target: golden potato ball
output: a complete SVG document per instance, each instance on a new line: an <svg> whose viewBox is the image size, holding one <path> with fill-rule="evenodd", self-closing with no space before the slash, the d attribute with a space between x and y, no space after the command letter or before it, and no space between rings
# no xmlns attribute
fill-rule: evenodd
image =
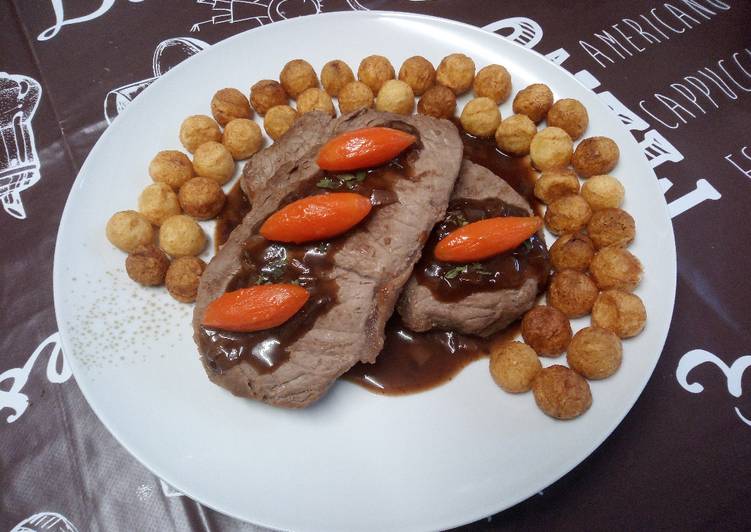
<svg viewBox="0 0 751 532"><path fill-rule="evenodd" d="M127 253L131 253L139 246L153 243L154 239L154 231L152 226L148 220L141 214L132 210L116 212L108 221L106 225L106 235L108 240L116 247Z"/></svg>
<svg viewBox="0 0 751 532"><path fill-rule="evenodd" d="M539 179L535 182L534 195L545 204L549 204L558 199L570 195L578 195L580 188L580 183L578 178L571 170L565 169L557 169L543 172Z"/></svg>
<svg viewBox="0 0 751 532"><path fill-rule="evenodd" d="M617 208L621 206L625 195L625 190L622 184L615 177L606 174L592 176L585 181L582 187L581 192L582 197L588 202L593 211L609 208Z"/></svg>
<svg viewBox="0 0 751 532"><path fill-rule="evenodd" d="M364 83L357 81L353 81L344 86L339 93L338 101L340 112L343 114L355 111L359 109L368 109L373 107L374 103L374 95L372 90Z"/></svg>
<svg viewBox="0 0 751 532"><path fill-rule="evenodd" d="M643 268L638 258L624 248L614 247L606 247L599 250L595 255L590 265L590 271L593 279L600 290L605 290L615 288L630 292L635 289L641 281Z"/></svg>
<svg viewBox="0 0 751 532"><path fill-rule="evenodd" d="M501 122L501 115L498 106L492 99L485 97L478 97L468 102L465 106L460 117L460 121L464 130L473 135L482 138L489 138L493 137Z"/></svg>
<svg viewBox="0 0 751 532"><path fill-rule="evenodd" d="M504 152L513 156L523 156L529 154L530 146L532 139L538 131L535 125L526 115L516 114L502 120L495 133L495 138L497 146Z"/></svg>
<svg viewBox="0 0 751 532"><path fill-rule="evenodd" d="M358 80L368 86L374 94L378 94L381 88L386 81L391 80L395 78L395 73L394 68L390 62L386 57L379 55L371 55L362 60L358 68L357 76Z"/></svg>
<svg viewBox="0 0 751 532"><path fill-rule="evenodd" d="M195 151L193 162L194 169L197 175L214 179L218 184L222 185L228 182L234 173L235 169L235 162L229 150L220 142L211 141L203 144Z"/></svg>
<svg viewBox="0 0 751 532"><path fill-rule="evenodd" d="M456 109L456 96L452 90L442 85L434 85L425 92L419 100L417 108L418 113L424 115L439 118L449 119L454 116Z"/></svg>
<svg viewBox="0 0 751 532"><path fill-rule="evenodd" d="M468 91L472 86L475 76L475 62L469 57L460 53L454 53L443 58L438 67L436 73L436 82L451 89L455 95L461 95Z"/></svg>
<svg viewBox="0 0 751 532"><path fill-rule="evenodd" d="M560 365L554 365L542 369L533 380L532 389L536 403L541 410L550 417L563 420L573 419L585 413L590 407L592 403L592 396L588 382L579 374L567 367Z"/></svg>
<svg viewBox="0 0 751 532"><path fill-rule="evenodd" d="M138 197L138 208L140 213L153 225L160 226L165 219L169 217L180 213L181 211L177 196L171 187L164 183L153 183L145 188Z"/></svg>
<svg viewBox="0 0 751 532"><path fill-rule="evenodd" d="M200 254L205 247L207 239L205 233L195 220L189 216L183 214L173 216L165 220L162 224L159 231L159 245L166 253L173 257L192 256Z"/></svg>
<svg viewBox="0 0 751 532"><path fill-rule="evenodd" d="M501 65L494 64L483 67L477 74L473 83L473 89L476 96L491 98L496 104L500 104L506 101L510 97L512 86L511 77L507 69Z"/></svg>
<svg viewBox="0 0 751 532"><path fill-rule="evenodd" d="M530 144L530 157L535 167L539 170L543 171L559 169L567 167L571 161L573 150L573 142L568 134L562 129L555 127L548 127L536 133Z"/></svg>
<svg viewBox="0 0 751 532"><path fill-rule="evenodd" d="M324 90L317 88L309 88L299 95L297 101L297 112L303 114L314 111L319 111L327 114L332 117L336 117L336 112L330 95Z"/></svg>
<svg viewBox="0 0 751 532"><path fill-rule="evenodd" d="M523 316L521 327L521 332L525 342L540 356L556 357L565 351L572 337L572 330L569 320L561 311L554 307L546 305L540 305L534 307Z"/></svg>
<svg viewBox="0 0 751 532"><path fill-rule="evenodd" d="M180 128L179 137L182 144L188 152L194 153L198 147L207 142L220 142L222 134L221 130L217 122L211 118L205 115L192 115L185 119L182 123Z"/></svg>
<svg viewBox="0 0 751 532"><path fill-rule="evenodd" d="M504 390L510 393L522 393L530 390L534 377L543 368L534 350L529 346L520 342L507 342L491 353L489 366L491 375L496 384Z"/></svg>
<svg viewBox="0 0 751 532"><path fill-rule="evenodd" d="M269 109L264 118L264 128L266 132L273 140L277 140L290 129L299 115L294 109L287 105L280 105Z"/></svg>
<svg viewBox="0 0 751 532"><path fill-rule="evenodd" d="M280 74L280 82L285 91L291 98L295 99L306 90L314 87L318 87L318 78L312 66L306 61L302 59L295 59L285 64Z"/></svg>
<svg viewBox="0 0 751 532"><path fill-rule="evenodd" d="M214 118L222 127L230 121L237 118L241 118L246 119L251 117L252 113L249 101L242 92L234 88L223 88L215 93L211 101L211 111Z"/></svg>
<svg viewBox="0 0 751 532"><path fill-rule="evenodd" d="M127 275L136 282L144 286L157 286L163 284L166 272L170 264L169 257L161 250L153 244L148 244L139 246L128 255L125 263Z"/></svg>
<svg viewBox="0 0 751 532"><path fill-rule="evenodd" d="M172 150L165 150L158 153L151 161L148 168L151 178L156 182L164 183L170 186L173 190L177 190L188 180L194 176L194 171L192 163L188 157L180 151Z"/></svg>
<svg viewBox="0 0 751 532"><path fill-rule="evenodd" d="M262 148L264 140L260 127L255 121L247 119L234 119L227 124L223 132L222 143L227 149L234 160L242 160L250 157Z"/></svg>
<svg viewBox="0 0 751 532"><path fill-rule="evenodd" d="M321 82L326 92L331 96L336 97L344 86L355 80L353 72L349 66L344 61L338 60L332 60L325 64L321 71Z"/></svg>
<svg viewBox="0 0 751 532"><path fill-rule="evenodd" d="M198 258L193 256L187 257L179 257L173 261L167 271L165 278L165 284L168 291L171 296L178 301L185 303L190 303L195 301L201 276L206 268L205 262Z"/></svg>
<svg viewBox="0 0 751 532"><path fill-rule="evenodd" d="M195 177L189 181L180 189L178 197L181 206L185 214L200 220L207 220L216 217L222 209L226 201L226 197L220 185L214 179L203 177Z"/></svg>
<svg viewBox="0 0 751 532"><path fill-rule="evenodd" d="M518 92L513 101L512 108L514 113L527 115L533 122L537 124L543 120L553 104L553 93L547 85L538 83L527 86Z"/></svg>
<svg viewBox="0 0 751 532"><path fill-rule="evenodd" d="M619 149L616 143L612 139L600 136L587 138L581 141L578 145L571 160L575 170L581 177L586 178L597 175L607 174L615 168L619 159Z"/></svg>
<svg viewBox="0 0 751 532"><path fill-rule="evenodd" d="M251 86L251 93L250 102L253 108L263 117L272 107L280 105L287 105L289 97L283 86L277 80L262 80Z"/></svg>
<svg viewBox="0 0 751 532"><path fill-rule="evenodd" d="M622 359L622 344L618 336L608 330L596 327L586 327L575 334L568 348L567 361L570 368L586 378L594 380L603 379L612 375L619 369Z"/></svg>
<svg viewBox="0 0 751 532"><path fill-rule="evenodd" d="M382 86L377 95L375 103L376 110L382 112L389 112L406 115L411 115L414 109L414 94L411 87L405 82L393 79L385 82Z"/></svg>
<svg viewBox="0 0 751 532"><path fill-rule="evenodd" d="M399 71L398 79L408 84L416 96L421 96L428 89L435 84L436 74L435 69L431 62L421 56L414 56L405 60Z"/></svg>
<svg viewBox="0 0 751 532"><path fill-rule="evenodd" d="M557 239L550 248L549 253L551 264L554 270L559 271L570 269L582 272L586 272L589 268L595 253L594 249L594 245L590 238L583 232L579 231L580 232L564 234Z"/></svg>
<svg viewBox="0 0 751 532"><path fill-rule="evenodd" d="M591 312L599 293L598 288L589 276L584 273L573 270L565 270L554 273L547 292L547 301L549 305L558 309L568 318L575 318L585 316Z"/></svg>
<svg viewBox="0 0 751 532"><path fill-rule="evenodd" d="M643 330L646 323L646 310L642 301L637 295L617 289L613 289L601 292L592 308L592 321L593 325L609 330L621 338L627 338L635 336Z"/></svg>
<svg viewBox="0 0 751 532"><path fill-rule="evenodd" d="M546 210L544 218L547 227L553 234L560 235L566 233L574 233L584 228L590 220L592 216L591 209L585 200L579 195L567 195L555 200L549 204Z"/></svg>
<svg viewBox="0 0 751 532"><path fill-rule="evenodd" d="M575 99L567 98L556 101L552 106L547 113L547 125L561 128L568 133L573 140L580 138L588 126L589 120L587 111L583 104Z"/></svg>
<svg viewBox="0 0 751 532"><path fill-rule="evenodd" d="M587 231L595 246L598 249L610 246L626 247L634 240L636 228L634 219L624 210L617 208L606 208L594 212L587 224Z"/></svg>

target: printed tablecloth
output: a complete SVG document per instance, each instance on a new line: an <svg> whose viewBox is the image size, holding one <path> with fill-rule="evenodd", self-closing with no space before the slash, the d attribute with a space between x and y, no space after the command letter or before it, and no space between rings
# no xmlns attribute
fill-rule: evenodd
<svg viewBox="0 0 751 532"><path fill-rule="evenodd" d="M0 507L0 530L118 531L123 530L258 530L197 504L149 472L115 441L84 401L61 352L53 308L52 287L53 252L60 217L74 178L92 146L120 111L150 83L180 61L236 33L291 17L341 10L380 9L423 13L462 21L502 35L540 53L572 73L608 104L637 140L658 176L671 212L678 250L677 300L669 337L653 377L630 414L600 448L560 481L513 508L465 528L469 529L635 529L732 530L751 526L751 370L751 315L748 304L751 294L751 226L746 219L751 191L751 2L744 0L654 0L553 2L543 0L471 1L449 0L5 0L0 3Z"/></svg>

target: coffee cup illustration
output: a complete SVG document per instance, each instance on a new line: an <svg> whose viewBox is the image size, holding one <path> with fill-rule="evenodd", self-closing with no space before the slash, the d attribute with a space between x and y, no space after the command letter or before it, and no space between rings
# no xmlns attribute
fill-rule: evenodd
<svg viewBox="0 0 751 532"><path fill-rule="evenodd" d="M40 179L39 164L31 122L37 108L42 91L40 84L31 77L20 75L13 75L0 71L0 202L7 213L18 219L26 219L26 213L21 197L21 192L35 184Z"/></svg>
<svg viewBox="0 0 751 532"><path fill-rule="evenodd" d="M154 77L132 83L110 91L105 97L104 106L104 113L106 121L109 125L134 98L164 73L191 56L211 46L202 40L186 37L166 39L158 44L153 55L152 66Z"/></svg>

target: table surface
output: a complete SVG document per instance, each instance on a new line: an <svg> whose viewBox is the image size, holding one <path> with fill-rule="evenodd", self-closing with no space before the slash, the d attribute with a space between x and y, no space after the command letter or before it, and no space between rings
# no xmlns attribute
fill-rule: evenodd
<svg viewBox="0 0 751 532"><path fill-rule="evenodd" d="M288 16L353 9L379 9L422 13L458 20L493 31L539 52L572 73L610 105L638 141L659 178L672 215L678 254L678 283L676 305L668 339L655 372L633 410L599 449L561 480L517 506L464 528L468 530L636 528L698 530L747 528L751 522L748 494L751 483L751 374L750 367L751 317L748 307L751 231L743 218L751 191L751 37L751 3L745 0L601 1L319 0L7 0L0 3L0 204L0 484L0 530L259 530L199 505L150 473L114 440L86 404L62 356L53 309L52 260L59 219L75 176L93 145L122 107L156 77L194 52L233 35Z"/></svg>

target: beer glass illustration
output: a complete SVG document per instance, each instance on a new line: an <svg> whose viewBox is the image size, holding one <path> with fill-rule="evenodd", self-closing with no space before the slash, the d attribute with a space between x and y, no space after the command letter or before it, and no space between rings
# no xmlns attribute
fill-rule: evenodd
<svg viewBox="0 0 751 532"><path fill-rule="evenodd" d="M21 197L21 192L34 184L40 179L39 164L31 122L38 105L42 90L40 84L32 78L21 75L12 75L0 71L0 202L7 213L18 219L26 219L26 213Z"/></svg>

